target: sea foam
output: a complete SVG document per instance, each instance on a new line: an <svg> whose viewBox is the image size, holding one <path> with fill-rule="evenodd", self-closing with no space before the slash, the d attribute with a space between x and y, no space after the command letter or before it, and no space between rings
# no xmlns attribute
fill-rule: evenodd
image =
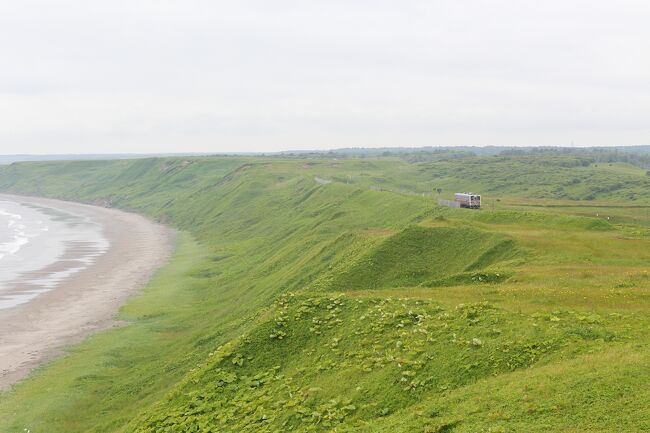
<svg viewBox="0 0 650 433"><path fill-rule="evenodd" d="M35 237L49 229L42 220L36 221L33 227L28 228L23 222L23 215L10 212L4 209L0 209L0 220L6 220L6 224L7 230L0 239L0 260L9 255L15 255L19 252L21 248L29 243L31 238Z"/></svg>
<svg viewBox="0 0 650 433"><path fill-rule="evenodd" d="M60 283L93 264L97 258L108 250L109 242L103 235L103 227L85 216L70 213L54 208L39 206L34 204L0 201L0 310L23 304L48 291L56 288Z"/></svg>

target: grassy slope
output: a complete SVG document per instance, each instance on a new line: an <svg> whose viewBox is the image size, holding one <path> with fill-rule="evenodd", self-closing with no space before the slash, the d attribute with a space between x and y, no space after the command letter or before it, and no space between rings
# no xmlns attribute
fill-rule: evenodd
<svg viewBox="0 0 650 433"><path fill-rule="evenodd" d="M578 203L565 201L543 213L518 210L471 212L433 207L430 199L411 194L439 184L446 191L480 188L502 199L502 208L514 197L558 199L587 192L610 202L625 194L639 207L648 202L645 174L626 166L586 166L570 158L535 163L520 158L440 162L410 165L396 160L293 161L270 159L204 158L129 161L19 164L0 170L0 189L112 205L141 212L187 231L176 258L143 295L130 303L122 314L134 324L93 338L0 399L0 431L175 431L303 431L394 431L614 431L625 422L625 431L643 431L650 419L642 399L629 399L630 392L644 397L639 377L648 377L647 356L649 235L646 227L617 222L645 221L644 208L610 208L611 220L558 215ZM315 176L336 181L325 186L314 181ZM591 364L612 374L600 376ZM406 194L376 191L379 186ZM521 178L512 182L506 168ZM588 205L608 205L603 200Z"/></svg>
<svg viewBox="0 0 650 433"><path fill-rule="evenodd" d="M467 227L433 227L411 226L387 239L349 263L344 269L337 267L331 274L331 283L327 289L341 291L414 286L422 284L433 285L439 281L446 281L445 277L457 280L466 275L472 277L474 273L464 274L465 271L480 271L503 260L517 255L514 242L504 237Z"/></svg>

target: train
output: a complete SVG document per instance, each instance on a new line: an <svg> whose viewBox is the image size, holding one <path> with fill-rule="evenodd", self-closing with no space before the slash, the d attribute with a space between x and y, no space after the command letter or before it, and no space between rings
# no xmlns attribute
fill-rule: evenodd
<svg viewBox="0 0 650 433"><path fill-rule="evenodd" d="M481 209L481 196L478 194L469 192L465 193L455 193L455 201L460 205L458 206L462 208L477 209Z"/></svg>

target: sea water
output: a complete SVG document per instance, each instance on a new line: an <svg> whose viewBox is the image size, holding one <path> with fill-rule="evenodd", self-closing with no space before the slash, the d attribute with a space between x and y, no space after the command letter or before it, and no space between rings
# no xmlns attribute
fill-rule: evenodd
<svg viewBox="0 0 650 433"><path fill-rule="evenodd" d="M0 200L0 310L11 308L31 301L40 295L53 289L76 273L88 267L101 255L107 251L109 243L103 234L102 226L86 216L65 211L52 206L43 206L31 203Z"/></svg>

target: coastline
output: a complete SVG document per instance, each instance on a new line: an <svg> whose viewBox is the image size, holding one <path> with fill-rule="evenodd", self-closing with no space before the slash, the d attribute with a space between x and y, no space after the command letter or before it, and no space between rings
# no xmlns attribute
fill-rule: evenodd
<svg viewBox="0 0 650 433"><path fill-rule="evenodd" d="M25 377L33 370L63 353L65 347L81 341L93 332L120 324L113 318L128 298L146 285L155 272L167 263L173 250L174 231L139 215L113 209L46 198L0 194L0 199L34 204L58 209L85 216L102 225L104 235L110 244L109 249L96 259L94 263L58 284L54 289L40 295L29 302L6 310L0 310L0 391L5 391Z"/></svg>

